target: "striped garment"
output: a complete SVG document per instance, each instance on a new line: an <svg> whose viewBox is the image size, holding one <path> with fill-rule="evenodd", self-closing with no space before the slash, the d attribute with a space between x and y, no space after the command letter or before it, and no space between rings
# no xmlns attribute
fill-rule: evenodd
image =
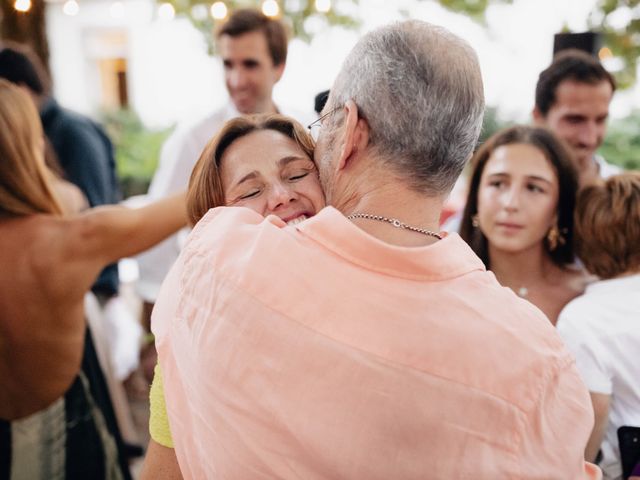
<svg viewBox="0 0 640 480"><path fill-rule="evenodd" d="M108 388L96 352L91 331L87 327L81 371L64 396L42 411L19 420L10 422L0 419L0 480L40 480L73 479L109 480L116 479L131 480L125 449L114 412Z"/></svg>
<svg viewBox="0 0 640 480"><path fill-rule="evenodd" d="M10 422L0 419L0 479L15 480L28 480L45 479L50 480L91 479L119 480L124 478L119 464L115 439L108 430L104 417L94 401L85 375L81 372L64 396L45 409L22 419Z"/></svg>

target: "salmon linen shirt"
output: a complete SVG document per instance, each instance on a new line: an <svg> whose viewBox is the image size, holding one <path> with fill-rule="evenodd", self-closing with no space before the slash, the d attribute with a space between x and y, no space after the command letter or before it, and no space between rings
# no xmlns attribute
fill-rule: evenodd
<svg viewBox="0 0 640 480"><path fill-rule="evenodd" d="M391 246L363 232L331 206L297 226L287 226L275 216L265 218L246 208L228 207L210 210L192 232L183 251L163 285L153 316L170 426L180 468L186 479L388 479L568 479L600 478L600 469L584 462L582 454L594 423L589 394L553 326L539 310L500 285L458 235L452 234L428 247L410 248Z"/></svg>

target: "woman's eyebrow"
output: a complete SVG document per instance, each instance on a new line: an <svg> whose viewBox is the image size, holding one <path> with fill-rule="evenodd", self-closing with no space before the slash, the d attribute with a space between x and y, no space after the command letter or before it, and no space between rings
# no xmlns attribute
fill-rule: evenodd
<svg viewBox="0 0 640 480"><path fill-rule="evenodd" d="M278 162L278 163L280 167L284 167L290 163L294 162L295 161L300 161L300 160L312 163L312 161L308 158L307 157L291 155L292 156L288 156L281 158Z"/></svg>
<svg viewBox="0 0 640 480"><path fill-rule="evenodd" d="M526 178L530 178L528 179L533 180L541 181L546 183L550 184L554 183L552 181L546 178L536 175L530 175Z"/></svg>
<svg viewBox="0 0 640 480"><path fill-rule="evenodd" d="M243 176L238 182L237 180L236 185L239 185L249 180L251 180L257 178L259 174L258 173L257 171L253 171Z"/></svg>
<svg viewBox="0 0 640 480"><path fill-rule="evenodd" d="M492 172L487 173L487 177L510 177L509 173L497 171L499 172L495 172L491 173Z"/></svg>
<svg viewBox="0 0 640 480"><path fill-rule="evenodd" d="M526 177L528 180L541 181L548 184L552 184L554 182L553 181L541 176L537 175L527 175ZM510 176L508 173L504 172L496 172L492 173L488 173L487 176L489 178L509 178Z"/></svg>

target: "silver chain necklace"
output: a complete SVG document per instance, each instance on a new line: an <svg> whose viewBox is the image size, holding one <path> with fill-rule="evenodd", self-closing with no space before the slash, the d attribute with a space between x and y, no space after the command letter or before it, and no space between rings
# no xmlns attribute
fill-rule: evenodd
<svg viewBox="0 0 640 480"><path fill-rule="evenodd" d="M389 218L381 216L368 214L364 213L353 213L345 218L352 220L356 218L361 218L370 220L374 220L389 223L395 227L412 231L437 238L438 240L442 239L441 235L438 234L432 231L408 225L395 218Z"/></svg>

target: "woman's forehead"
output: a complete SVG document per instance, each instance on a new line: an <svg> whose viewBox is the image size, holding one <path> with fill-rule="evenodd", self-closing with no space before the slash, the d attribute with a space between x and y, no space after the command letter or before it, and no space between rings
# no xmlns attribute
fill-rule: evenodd
<svg viewBox="0 0 640 480"><path fill-rule="evenodd" d="M557 176L554 167L542 150L531 144L519 143L499 146L492 152L486 164L483 172L483 176L499 174L507 174L512 175L541 177L551 182L557 181Z"/></svg>
<svg viewBox="0 0 640 480"><path fill-rule="evenodd" d="M248 173L253 172L266 174L270 172L279 171L291 165L302 162L307 163L313 162L294 140L280 132L272 130L258 130L250 133L234 141L226 150L222 157L221 164L221 173L223 181L227 180L231 182L236 181Z"/></svg>

